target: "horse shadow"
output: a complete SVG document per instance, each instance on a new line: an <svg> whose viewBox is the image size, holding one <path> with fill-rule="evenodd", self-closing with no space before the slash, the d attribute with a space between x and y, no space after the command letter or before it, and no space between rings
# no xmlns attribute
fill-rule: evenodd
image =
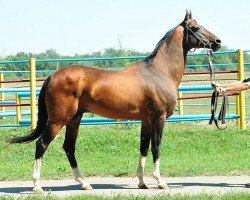
<svg viewBox="0 0 250 200"><path fill-rule="evenodd" d="M33 187L20 186L12 187L4 187L0 186L0 195L3 194L15 194L19 193L28 194L32 194ZM43 189L45 192L49 192L51 191L55 192L72 191L77 191L81 190L80 187L80 185L67 185L65 186L47 186L43 187ZM137 188L126 185L104 184L91 184L92 188L96 190L103 190L110 189L114 190L125 189L137 189Z"/></svg>
<svg viewBox="0 0 250 200"><path fill-rule="evenodd" d="M246 184L239 184L219 183L211 183L191 182L173 182L168 184L170 188L170 189L192 187L210 187L229 188L244 188ZM1 187L0 185L0 195L3 194L30 194L34 193L32 191L33 187L18 186L14 187ZM119 184L121 185L109 184L91 184L94 190L104 190L109 189L113 190L126 189L130 190L133 189L139 189L136 187L131 186L127 185L125 185ZM47 192L54 191L52 192L75 191L79 191L80 189L80 185L68 185L66 186L59 186L43 187L44 191ZM153 190L157 187L152 187Z"/></svg>
<svg viewBox="0 0 250 200"><path fill-rule="evenodd" d="M245 184L239 184L235 183L237 184L229 183L209 183L193 182L186 182L180 183L182 182L177 182L175 183L173 182L168 184L171 188L184 187L211 187L228 188L238 188L238 187L240 188L245 187Z"/></svg>

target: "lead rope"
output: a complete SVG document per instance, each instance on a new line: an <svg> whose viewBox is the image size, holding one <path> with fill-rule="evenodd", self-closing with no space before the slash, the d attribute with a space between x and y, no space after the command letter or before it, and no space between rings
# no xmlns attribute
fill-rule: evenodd
<svg viewBox="0 0 250 200"><path fill-rule="evenodd" d="M218 121L221 121L221 124L226 124L225 117L227 111L229 113L229 105L228 101L227 92L226 91L222 91L222 95L223 97L221 109L219 115L217 119L216 116L216 112L217 108L218 98L220 96L219 92L215 91L214 91L211 98L211 115L209 123L210 125L214 122L218 128L222 130L228 127L229 123L229 114L228 115L227 125L224 127L220 127ZM214 80L215 82L215 75L213 69L212 57L213 57L211 46L210 44L208 45L204 42L200 36L195 33L192 29L187 26L187 24L183 24L186 29L186 36L185 34L186 39L186 43L188 43L188 36L189 32L191 32L195 38L199 40L199 42L203 44L205 49L207 49L208 60L210 75L210 77L211 85Z"/></svg>
<svg viewBox="0 0 250 200"><path fill-rule="evenodd" d="M216 114L218 99L220 95L220 93L215 90L212 94L211 101L211 115L209 123L210 125L214 122L217 127L218 128L222 130L227 128L229 124L229 105L227 93L226 91L222 91L222 98L223 96L222 104L218 118L216 118ZM213 57L212 51L211 49L207 49L208 61L210 74L210 78L211 84L214 80L215 82L215 75L213 69L212 57ZM225 124L226 122L225 118L227 111L228 113L228 118L227 123L225 127L220 127L219 125L219 121L221 121L221 124Z"/></svg>

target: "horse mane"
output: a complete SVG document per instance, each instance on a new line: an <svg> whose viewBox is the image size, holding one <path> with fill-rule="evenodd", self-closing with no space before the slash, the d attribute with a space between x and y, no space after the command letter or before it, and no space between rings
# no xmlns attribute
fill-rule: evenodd
<svg viewBox="0 0 250 200"><path fill-rule="evenodd" d="M170 29L157 44L155 48L151 54L144 59L144 61L149 61L153 59L156 55L158 51L164 43L175 29L177 27L173 27L175 28Z"/></svg>

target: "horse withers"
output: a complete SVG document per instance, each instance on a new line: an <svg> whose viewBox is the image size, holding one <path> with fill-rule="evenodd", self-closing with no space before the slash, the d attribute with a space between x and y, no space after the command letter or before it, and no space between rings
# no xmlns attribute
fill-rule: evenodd
<svg viewBox="0 0 250 200"><path fill-rule="evenodd" d="M215 51L219 49L221 42L219 38L197 23L192 17L191 12L187 11L183 22L166 33L164 37L160 40L151 54L143 60L120 70L110 70L76 65L72 66L68 66L58 70L45 81L41 89L38 102L38 120L36 128L27 136L12 138L11 143L18 143L29 142L39 138L36 142L36 147L33 177L34 187L33 192L38 193L43 192L39 182L42 163L42 158L49 144L56 136L61 128L66 124L66 131L65 140L63 146L74 174L75 180L81 184L81 188L87 190L92 188L83 178L78 167L75 155L75 145L82 116L84 112L91 112L108 118L134 120L141 120L140 152L140 156L137 174L139 181L138 187L144 189L149 188L144 181L144 168L150 144L153 157L153 176L157 180L159 188L167 188L167 183L160 177L160 147L163 129L166 119L173 114L177 99L177 88L181 81L184 72L187 54L190 49L195 48L211 48Z"/></svg>

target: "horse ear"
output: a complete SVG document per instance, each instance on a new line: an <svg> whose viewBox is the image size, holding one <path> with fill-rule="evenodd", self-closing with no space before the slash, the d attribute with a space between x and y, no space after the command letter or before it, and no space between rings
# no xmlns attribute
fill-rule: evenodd
<svg viewBox="0 0 250 200"><path fill-rule="evenodd" d="M190 12L187 8L186 10L186 14L184 20L185 21L189 21L187 20L192 19L192 15L191 10Z"/></svg>
<svg viewBox="0 0 250 200"><path fill-rule="evenodd" d="M189 14L189 19L194 19L192 17L192 13L190 9Z"/></svg>

